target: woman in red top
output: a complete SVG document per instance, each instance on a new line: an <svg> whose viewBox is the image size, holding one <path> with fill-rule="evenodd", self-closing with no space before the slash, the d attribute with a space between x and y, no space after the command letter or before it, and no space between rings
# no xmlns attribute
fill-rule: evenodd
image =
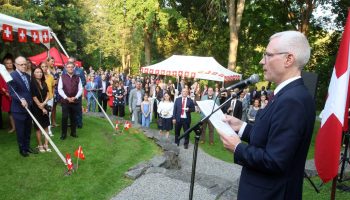
<svg viewBox="0 0 350 200"><path fill-rule="evenodd" d="M113 92L113 84L114 86L113 76L109 81L109 85L106 90L106 93L108 97L109 97L108 102L109 107L113 108L113 103L114 99Z"/></svg>
<svg viewBox="0 0 350 200"><path fill-rule="evenodd" d="M0 75L0 92L2 93L1 98L2 96L1 107L3 112L7 112L9 116L10 126L10 130L7 132L11 133L15 131L15 127L13 118L10 111L11 103L11 98L9 94L9 89L7 84L4 79ZM4 58L3 62L8 72L11 73L13 70L14 72L14 67L13 62L11 58Z"/></svg>

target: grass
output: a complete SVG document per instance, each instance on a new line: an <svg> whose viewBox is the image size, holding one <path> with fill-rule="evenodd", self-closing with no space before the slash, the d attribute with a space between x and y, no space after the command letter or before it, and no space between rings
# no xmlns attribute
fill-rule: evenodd
<svg viewBox="0 0 350 200"><path fill-rule="evenodd" d="M86 158L84 161L78 161L80 166L79 171L68 177L63 176L66 169L59 157L54 152L35 155L30 155L29 159L20 157L17 148L16 138L14 134L9 134L4 130L0 130L0 155L2 159L0 166L1 171L0 174L0 189L1 199L23 199L24 196L28 199L46 199L51 196L54 199L109 199L124 188L132 183L131 180L124 178L123 174L130 167L159 153L159 150L154 143L147 139L141 134L135 134L127 133L122 135L114 136L109 124L105 119L84 116L84 129L78 129L79 139L74 139L69 137L64 141L58 140L60 132L59 128L54 129L54 141L63 154L67 152L72 154L79 145L82 145ZM233 159L232 154L224 148L216 132L214 135L214 145L204 144L200 144L200 148L210 155L224 161L232 163ZM304 184L303 199L316 199L321 200L330 198L331 188L331 183L327 183L320 188L321 192L316 193L310 183L305 179ZM316 122L312 140L308 155L308 159L312 159L314 155L314 146L315 136L321 123ZM336 199L350 199L350 193L336 190ZM195 112L192 116L192 126L200 120L200 115ZM312 179L318 187L322 183L317 176ZM155 120L151 124L151 128L158 129ZM32 133L32 146L36 146L33 131ZM126 115L125 119L131 119L126 106ZM194 133L191 133L190 139L194 143ZM106 112L110 115L111 111L109 107ZM74 157L72 162L77 163ZM350 185L349 181L344 184ZM133 133L138 130L132 130ZM4 114L4 118L8 118Z"/></svg>
<svg viewBox="0 0 350 200"><path fill-rule="evenodd" d="M0 164L0 189L1 199L47 199L50 197L52 199L109 199L124 188L132 183L132 181L124 177L124 173L132 166L140 162L151 158L160 152L157 146L142 134L137 134L136 130L130 129L129 133L125 133L121 135L114 135L112 129L106 120L94 117L84 116L84 129L78 129L79 138L76 139L69 137L64 141L59 140L60 132L60 127L54 129L54 136L53 140L63 154L70 153L74 164L76 164L76 159L73 154L80 144L83 148L86 159L79 162L79 170L70 176L63 176L67 168L55 152L49 153L44 153L35 155L31 154L28 158L21 157L19 153L15 134L9 134L3 128L0 132L0 156L3 160ZM36 141L32 130L31 147L37 146ZM4 118L8 116L3 114Z"/></svg>

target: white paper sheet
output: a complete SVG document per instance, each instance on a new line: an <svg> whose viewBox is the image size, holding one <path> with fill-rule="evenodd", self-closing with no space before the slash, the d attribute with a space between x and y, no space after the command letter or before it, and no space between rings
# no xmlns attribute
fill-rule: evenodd
<svg viewBox="0 0 350 200"><path fill-rule="evenodd" d="M7 83L13 80L11 76L6 69L4 65L0 64L0 73L1 75Z"/></svg>
<svg viewBox="0 0 350 200"><path fill-rule="evenodd" d="M220 109L212 115L209 119L210 121L216 129L228 135L232 135L237 133L229 126L229 124L224 122L223 120L225 117L225 116L221 109ZM197 103L202 113L206 116L207 116L211 113L213 109L214 101L212 100L206 100L202 101L197 101ZM215 110L219 107L218 106L216 103L215 106L214 110Z"/></svg>

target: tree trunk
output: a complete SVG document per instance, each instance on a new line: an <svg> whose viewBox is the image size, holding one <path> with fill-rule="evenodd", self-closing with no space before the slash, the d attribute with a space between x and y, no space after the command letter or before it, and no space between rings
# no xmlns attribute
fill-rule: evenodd
<svg viewBox="0 0 350 200"><path fill-rule="evenodd" d="M302 33L306 36L308 35L309 29L310 19L313 11L316 5L317 0L315 0L297 1L296 3L288 0L283 0L285 1L280 0L280 4L281 2L285 7L287 11L287 15L289 20L292 25L295 26L298 31ZM294 13L295 8L294 8L296 5L299 11L299 15L296 13ZM297 16L300 16L300 19L296 19Z"/></svg>
<svg viewBox="0 0 350 200"><path fill-rule="evenodd" d="M229 48L228 65L228 69L232 70L233 71L236 67L237 56L238 44L238 33L240 29L240 26L243 13L244 10L245 0L234 0L226 0L226 2L228 10L228 15L230 34L230 43Z"/></svg>
<svg viewBox="0 0 350 200"><path fill-rule="evenodd" d="M299 26L299 31L303 33L306 37L307 36L309 31L309 27L310 19L312 14L313 8L314 10L315 2L317 0L306 0L305 3L306 3L306 7L302 9L301 10L301 24Z"/></svg>
<svg viewBox="0 0 350 200"><path fill-rule="evenodd" d="M145 30L144 39L145 55L145 66L147 66L151 64L151 40L152 34L150 32L146 31Z"/></svg>

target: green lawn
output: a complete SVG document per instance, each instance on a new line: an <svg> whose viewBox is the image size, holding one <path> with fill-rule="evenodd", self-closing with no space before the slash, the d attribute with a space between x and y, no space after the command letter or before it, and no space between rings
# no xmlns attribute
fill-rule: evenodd
<svg viewBox="0 0 350 200"><path fill-rule="evenodd" d="M59 140L60 132L60 127L54 129L54 142L64 155L69 152L72 156L72 160L76 165L76 158L72 155L80 144L83 148L86 159L79 162L79 170L70 176L63 176L67 168L55 152L32 155L26 158L21 157L19 153L15 134L9 134L4 128L0 132L0 155L1 159L0 168L0 189L1 199L53 199L109 199L124 188L132 183L131 180L124 178L124 173L132 166L142 161L147 160L160 153L159 148L142 134L127 132L121 135L113 135L114 132L106 120L99 118L84 116L84 129L78 129L79 138L76 139L69 137L64 141ZM32 147L37 145L34 135L32 130ZM2 115L7 119L7 115Z"/></svg>
<svg viewBox="0 0 350 200"><path fill-rule="evenodd" d="M1 171L0 174L0 189L1 199L21 199L25 197L28 199L46 199L51 196L54 199L108 199L133 182L131 180L124 178L123 174L130 167L144 160L149 159L160 152L155 144L141 134L136 134L128 133L121 135L113 135L113 131L106 119L84 116L84 129L78 129L79 139L74 139L69 137L64 141L59 141L60 128L54 128L54 141L63 154L68 153L73 154L74 150L81 144L87 159L79 162L80 167L78 171L72 175L67 177L63 176L66 169L59 157L54 152L35 155L32 155L28 158L22 158L18 152L15 134L9 134L4 130L0 130L0 155L2 159L0 166ZM232 154L224 148L216 132L214 135L214 145L204 144L200 144L200 148L209 154L220 159L228 162L232 162L233 158ZM317 194L309 183L305 178L304 186L303 199L330 199L331 183L328 183L321 188L321 193ZM316 133L319 127L319 122L316 122L314 134L308 156L308 160L314 157L314 141ZM350 199L350 193L337 190L336 199ZM196 122L200 120L200 115L194 112L193 116L192 125ZM319 186L321 182L317 176L311 179ZM32 146L36 146L33 131L32 133ZM151 128L156 129L156 124L154 120L151 124ZM126 119L130 119L128 109L126 109ZM194 133L191 133L191 141L194 142ZM74 157L72 162L77 163ZM109 107L107 113L111 113ZM349 181L344 183L350 185ZM4 115L5 120L8 117Z"/></svg>

